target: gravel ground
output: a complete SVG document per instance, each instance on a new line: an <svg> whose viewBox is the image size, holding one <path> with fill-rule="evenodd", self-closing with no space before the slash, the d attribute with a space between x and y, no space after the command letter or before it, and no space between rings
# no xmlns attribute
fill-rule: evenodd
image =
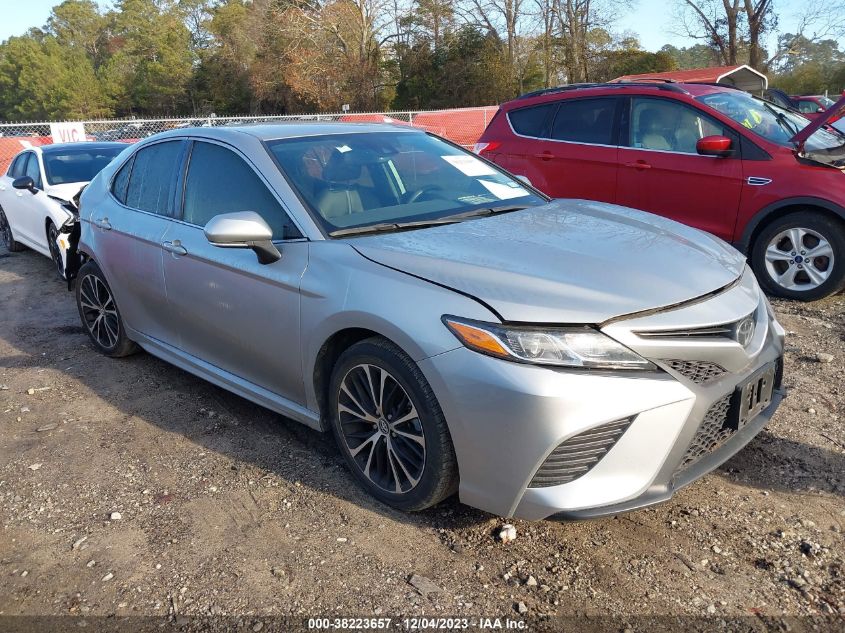
<svg viewBox="0 0 845 633"><path fill-rule="evenodd" d="M92 350L80 326L73 298L52 274L50 261L31 252L10 255L0 248L0 522L0 615L160 615L182 624L193 616L232 616L234 624L260 631L262 618L277 616L497 616L543 622L545 616L653 615L735 617L766 623L787 616L827 616L823 628L842 628L845 614L845 569L843 547L845 476L845 296L806 305L776 300L775 307L788 332L785 385L792 391L768 428L724 467L678 493L670 503L618 517L582 523L516 522L517 540L503 545L495 537L504 521L451 500L421 514L401 514L374 502L354 486L331 439L278 416L143 353L121 360L104 359Z"/></svg>

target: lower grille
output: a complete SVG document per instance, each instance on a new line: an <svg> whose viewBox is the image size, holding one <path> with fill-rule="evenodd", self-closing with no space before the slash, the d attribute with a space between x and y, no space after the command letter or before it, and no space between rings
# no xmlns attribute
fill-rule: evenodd
<svg viewBox="0 0 845 633"><path fill-rule="evenodd" d="M618 441L634 420L634 416L604 424L578 434L566 440L554 449L535 474L529 486L531 488L549 487L568 483L584 475L596 465Z"/></svg>
<svg viewBox="0 0 845 633"><path fill-rule="evenodd" d="M686 378L698 384L703 384L709 382L718 378L725 374L726 370L721 366L715 363L704 361L664 360L664 362L672 369L682 375Z"/></svg>
<svg viewBox="0 0 845 633"><path fill-rule="evenodd" d="M729 439L735 431L725 425L729 413L732 394L728 394L714 404L707 412L675 473L682 471L716 449Z"/></svg>

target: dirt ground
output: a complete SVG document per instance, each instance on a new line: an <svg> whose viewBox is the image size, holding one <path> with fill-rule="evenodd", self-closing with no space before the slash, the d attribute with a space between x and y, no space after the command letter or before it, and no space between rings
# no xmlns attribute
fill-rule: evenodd
<svg viewBox="0 0 845 633"><path fill-rule="evenodd" d="M143 353L117 361L98 356L80 326L73 298L52 272L49 260L30 251L12 255L0 251L0 615L158 615L180 623L194 616L233 616L232 623L257 631L271 616L498 616L542 621L545 616L652 615L735 617L767 622L786 616L828 616L822 628L840 628L845 620L845 427L845 296L808 305L779 301L774 305L788 333L785 384L791 393L768 428L724 467L678 493L670 503L618 517L582 523L516 522L517 540L503 545L494 536L504 521L451 500L421 514L402 514L373 502L354 485L331 440Z"/></svg>

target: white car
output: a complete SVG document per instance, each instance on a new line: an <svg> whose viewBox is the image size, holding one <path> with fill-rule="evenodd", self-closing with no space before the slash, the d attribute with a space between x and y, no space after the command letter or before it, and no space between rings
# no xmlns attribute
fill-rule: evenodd
<svg viewBox="0 0 845 633"><path fill-rule="evenodd" d="M68 240L60 240L60 234L75 222L73 198L90 180L128 145L121 143L85 142L79 143L56 144L24 149L13 159L6 173L0 177L0 236L9 251L16 252L28 247L52 259L60 276L64 277L64 253Z"/></svg>

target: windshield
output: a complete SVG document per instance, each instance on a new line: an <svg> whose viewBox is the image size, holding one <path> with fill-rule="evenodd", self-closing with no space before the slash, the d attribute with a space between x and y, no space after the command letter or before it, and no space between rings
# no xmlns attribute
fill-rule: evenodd
<svg viewBox="0 0 845 633"><path fill-rule="evenodd" d="M530 191L521 183L468 152L421 132L385 132L336 134L270 141L268 147L293 185L328 233L390 223L400 224L441 220L475 210L498 207L525 207L544 204L546 200Z"/></svg>
<svg viewBox="0 0 845 633"><path fill-rule="evenodd" d="M696 99L732 119L768 141L791 148L795 145L789 139L811 122L807 118L778 106L753 97L749 94L737 91L710 93ZM845 146L845 135L831 128L820 128L808 138L804 146L805 152L829 150Z"/></svg>
<svg viewBox="0 0 845 633"><path fill-rule="evenodd" d="M64 150L60 153L45 152L42 156L44 164L45 174L48 184L55 185L70 183L89 182L125 148L119 147L81 147L77 148Z"/></svg>
<svg viewBox="0 0 845 633"><path fill-rule="evenodd" d="M826 109L835 104L835 102L829 98L825 96L819 96L815 98L817 102L823 106Z"/></svg>

